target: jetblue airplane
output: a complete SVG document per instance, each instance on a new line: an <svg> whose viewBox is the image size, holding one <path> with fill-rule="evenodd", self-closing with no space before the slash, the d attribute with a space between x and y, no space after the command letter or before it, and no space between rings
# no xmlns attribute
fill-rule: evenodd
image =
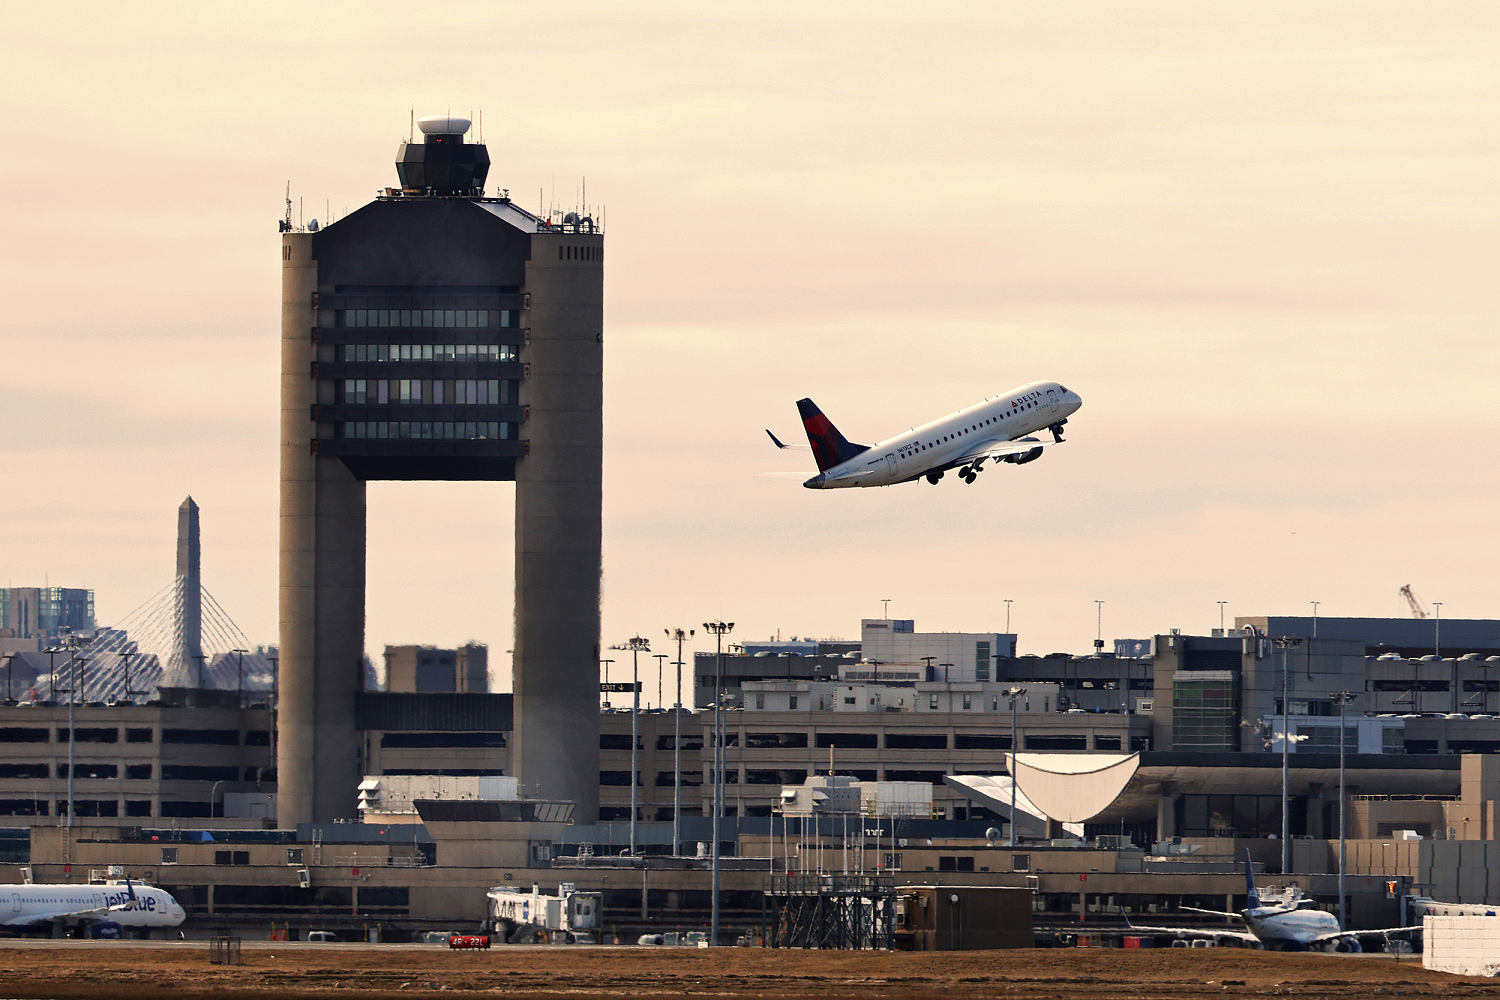
<svg viewBox="0 0 1500 1000"><path fill-rule="evenodd" d="M1249 932L1142 926L1126 921L1134 930L1190 937L1240 941L1251 946L1277 950L1321 949L1332 952L1361 952L1359 938L1365 936L1387 936L1420 932L1422 925L1354 931L1340 930L1336 916L1332 913L1314 908L1316 902L1302 897L1300 889L1291 887L1276 895L1263 897L1257 889L1251 868L1250 853L1247 848L1244 860L1247 894L1246 908L1238 913L1183 906L1182 910L1242 920Z"/></svg>
<svg viewBox="0 0 1500 1000"><path fill-rule="evenodd" d="M54 922L83 925L109 922L147 934L151 928L177 927L185 918L185 911L168 892L154 887L126 880L123 884L114 882L103 884L27 884L0 886L0 927L19 928L37 924Z"/></svg>
<svg viewBox="0 0 1500 1000"><path fill-rule="evenodd" d="M1055 382L1033 382L870 446L849 443L810 399L799 400L797 404L820 473L803 483L806 488L821 489L883 486L925 478L935 485L947 470L957 468L959 477L972 484L987 459L1021 465L1040 457L1045 446L1063 442L1062 429L1070 415L1081 407L1081 397ZM1052 442L1028 436L1045 429L1052 433ZM788 448L767 429L768 434L777 448Z"/></svg>

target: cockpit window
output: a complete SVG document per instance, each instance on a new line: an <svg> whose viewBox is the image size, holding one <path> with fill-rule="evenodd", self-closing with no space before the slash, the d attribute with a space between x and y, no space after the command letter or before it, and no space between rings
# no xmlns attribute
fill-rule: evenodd
<svg viewBox="0 0 1500 1000"><path fill-rule="evenodd" d="M1065 393L1069 391L1066 387L1059 384L1058 388L1060 389L1058 390Z"/></svg>

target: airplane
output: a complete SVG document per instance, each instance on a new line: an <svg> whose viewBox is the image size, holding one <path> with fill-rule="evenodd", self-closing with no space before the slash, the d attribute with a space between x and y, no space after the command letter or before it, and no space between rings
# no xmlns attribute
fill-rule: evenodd
<svg viewBox="0 0 1500 1000"><path fill-rule="evenodd" d="M24 884L0 887L0 927L19 929L44 923L72 924L80 926L114 924L119 928L131 928L146 937L153 928L177 927L185 918L185 911L170 894L161 889L127 879L122 884L116 881L100 884Z"/></svg>
<svg viewBox="0 0 1500 1000"><path fill-rule="evenodd" d="M924 479L935 485L948 469L957 469L959 477L972 484L987 460L1023 465L1040 457L1044 447L1063 442L1062 428L1083 403L1078 395L1056 382L1032 382L869 446L850 443L808 397L796 402L819 472L802 484L809 489L825 489L882 486ZM1045 429L1051 432L1053 441L1044 441L1032 435ZM788 448L768 428L766 432L778 448Z"/></svg>
<svg viewBox="0 0 1500 1000"><path fill-rule="evenodd" d="M1420 932L1422 925L1351 931L1341 930L1333 913L1315 908L1315 901L1302 897L1300 888L1293 886L1275 895L1262 895L1257 889L1251 867L1250 851L1246 848L1244 861L1247 892L1246 908L1238 913L1183 906L1182 910L1237 919L1245 924L1247 931L1189 929L1178 927L1149 927L1125 921L1133 930L1172 935L1178 937L1237 941L1250 946L1274 950L1296 951L1318 949L1334 952L1361 952L1359 937L1392 935Z"/></svg>

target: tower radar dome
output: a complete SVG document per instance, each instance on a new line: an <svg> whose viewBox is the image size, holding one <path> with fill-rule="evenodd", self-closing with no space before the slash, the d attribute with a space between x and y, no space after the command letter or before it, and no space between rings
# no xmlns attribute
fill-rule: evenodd
<svg viewBox="0 0 1500 1000"><path fill-rule="evenodd" d="M467 118L447 116L430 116L418 119L417 126L424 135L465 135L471 127L471 121Z"/></svg>

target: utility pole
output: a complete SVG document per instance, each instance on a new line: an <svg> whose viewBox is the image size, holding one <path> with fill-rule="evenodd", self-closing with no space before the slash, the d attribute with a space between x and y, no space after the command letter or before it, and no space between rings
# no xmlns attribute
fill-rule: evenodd
<svg viewBox="0 0 1500 1000"><path fill-rule="evenodd" d="M1026 688L1012 686L1001 693L1008 697L1012 723L1011 732L1011 744L1010 771L1011 787L1009 826L1009 847L1014 848L1016 844L1016 825L1017 794L1016 759L1019 749L1017 741L1017 699L1025 694Z"/></svg>
<svg viewBox="0 0 1500 1000"><path fill-rule="evenodd" d="M720 835L724 790L723 767L723 699L722 695L723 657L722 647L723 637L733 629L734 623L715 621L704 623L705 630L716 637L716 660L714 710L714 798L712 827L711 872L711 926L709 947L718 947L720 924Z"/></svg>
<svg viewBox="0 0 1500 1000"><path fill-rule="evenodd" d="M627 646L632 653L632 669L631 752L631 814L629 828L630 856L635 857L637 853L638 794L639 778L638 756L639 748L639 723L640 683L638 677L638 654L642 651L650 652L649 641L643 637L636 635L627 640Z"/></svg>
<svg viewBox="0 0 1500 1000"><path fill-rule="evenodd" d="M678 628L664 630L670 641L674 639L677 643L676 678L676 693L674 707L674 767L673 856L680 856L681 776L681 734L683 645L685 639L694 635L696 630Z"/></svg>
<svg viewBox="0 0 1500 1000"><path fill-rule="evenodd" d="M1282 873L1284 878L1290 871L1291 857L1289 834L1289 748L1291 741L1289 726L1289 696L1287 658L1289 649L1301 644L1303 638L1282 636L1273 638L1273 642L1281 651L1282 751L1281 757L1282 809L1281 823Z"/></svg>
<svg viewBox="0 0 1500 1000"><path fill-rule="evenodd" d="M1330 700L1339 707L1339 856L1338 888L1339 900L1338 908L1339 930L1346 930L1346 904L1345 879L1347 863L1346 858L1346 831L1345 827L1346 815L1346 764L1345 759L1347 739L1345 727L1345 705L1356 696L1352 691L1344 690L1330 694Z"/></svg>

